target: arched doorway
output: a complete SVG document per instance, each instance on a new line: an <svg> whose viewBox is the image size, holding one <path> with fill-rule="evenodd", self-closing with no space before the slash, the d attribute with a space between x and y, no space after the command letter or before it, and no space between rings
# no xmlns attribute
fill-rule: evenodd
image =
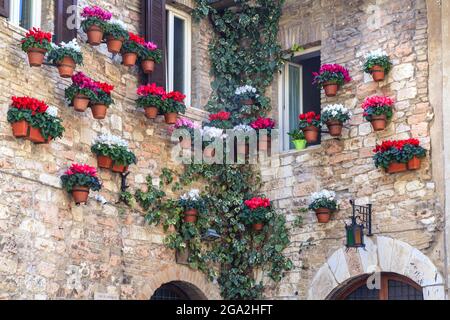
<svg viewBox="0 0 450 320"><path fill-rule="evenodd" d="M189 283L181 281L175 281L166 283L161 286L155 291L150 300L207 300L206 296L195 286Z"/></svg>
<svg viewBox="0 0 450 320"><path fill-rule="evenodd" d="M369 276L371 275L364 275L351 280L341 286L332 293L328 299L333 300L424 300L422 287L412 280L404 276L393 273L381 273L378 279L380 282L377 288L369 288L368 284Z"/></svg>

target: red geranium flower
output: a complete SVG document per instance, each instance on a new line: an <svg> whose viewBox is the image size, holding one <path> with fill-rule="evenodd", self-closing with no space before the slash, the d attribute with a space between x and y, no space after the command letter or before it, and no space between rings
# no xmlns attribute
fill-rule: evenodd
<svg viewBox="0 0 450 320"><path fill-rule="evenodd" d="M244 203L249 209L254 210L258 209L259 208L267 208L271 206L270 200L266 198L265 198L256 197L249 200L246 200Z"/></svg>
<svg viewBox="0 0 450 320"><path fill-rule="evenodd" d="M28 31L25 36L25 40L24 38L22 41L23 44L25 42L27 38L33 37L35 41L40 43L41 45L45 39L46 40L51 43L52 35L53 34L46 32L43 31L39 28L34 27Z"/></svg>
<svg viewBox="0 0 450 320"><path fill-rule="evenodd" d="M157 86L156 83L150 83L152 84L142 85L137 89L137 94L140 96L157 95L162 96L166 94L165 88Z"/></svg>
<svg viewBox="0 0 450 320"><path fill-rule="evenodd" d="M230 119L230 112L222 111L219 112L215 114L211 114L209 117L210 122L211 121L218 120L222 121L226 121Z"/></svg>
<svg viewBox="0 0 450 320"><path fill-rule="evenodd" d="M169 92L164 95L163 95L162 99L164 100L167 99L171 99L177 102L183 103L186 96L183 94L177 91L171 91L173 92Z"/></svg>
<svg viewBox="0 0 450 320"><path fill-rule="evenodd" d="M37 113L45 113L48 108L47 104L44 102L40 100L34 98L28 97L15 97L15 96L11 98L12 102L12 107L19 109L23 109L30 110L32 111L32 115L34 115Z"/></svg>

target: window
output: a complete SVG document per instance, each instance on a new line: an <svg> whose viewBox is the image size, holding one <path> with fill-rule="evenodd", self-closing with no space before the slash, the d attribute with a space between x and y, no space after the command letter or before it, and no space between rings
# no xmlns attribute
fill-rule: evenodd
<svg viewBox="0 0 450 320"><path fill-rule="evenodd" d="M286 63L281 75L279 83L280 86L279 91L279 113L280 145L281 151L285 151L295 149L288 134L291 131L295 130L298 126L298 116L302 113L312 111L320 114L321 104L321 94L319 89L316 85L312 85L313 76L312 72L320 70L320 53L319 48L315 47L304 51L300 54L292 58L290 62Z"/></svg>
<svg viewBox="0 0 450 320"><path fill-rule="evenodd" d="M174 90L182 92L186 95L186 105L190 106L191 90L191 26L190 15L181 11L168 7L167 6L167 59L168 63L167 68L167 90L171 91Z"/></svg>
<svg viewBox="0 0 450 320"><path fill-rule="evenodd" d="M10 21L15 24L18 25L27 30L33 27L41 27L41 8L42 4L41 0L10 0Z"/></svg>

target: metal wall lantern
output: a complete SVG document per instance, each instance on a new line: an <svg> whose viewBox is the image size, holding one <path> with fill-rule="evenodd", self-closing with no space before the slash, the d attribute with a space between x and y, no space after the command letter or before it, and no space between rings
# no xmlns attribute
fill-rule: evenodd
<svg viewBox="0 0 450 320"><path fill-rule="evenodd" d="M372 236L372 205L363 206L355 205L354 201L350 199L350 203L352 206L352 211L351 224L345 224L346 234L346 238L347 240L346 245L347 249L354 248L365 248L364 239L364 229L367 229L367 236Z"/></svg>

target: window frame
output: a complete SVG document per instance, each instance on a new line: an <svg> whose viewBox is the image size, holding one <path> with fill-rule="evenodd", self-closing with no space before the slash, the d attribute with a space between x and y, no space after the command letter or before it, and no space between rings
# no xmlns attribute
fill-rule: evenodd
<svg viewBox="0 0 450 320"><path fill-rule="evenodd" d="M187 107L191 107L191 72L192 38L192 28L191 16L187 13L166 4L167 18L167 44L166 57L167 61L166 84L167 91L173 91L173 80L172 76L174 68L174 58L173 54L174 42L174 36L173 32L174 26L174 18L176 17L183 20L185 24L185 45L184 60L185 58L184 74L185 92L182 93L186 95L185 103Z"/></svg>
<svg viewBox="0 0 450 320"><path fill-rule="evenodd" d="M42 0L32 0L31 5L31 27L35 27L40 28L42 23ZM20 25L20 0L10 0L9 5L9 21L13 24L25 30L27 30Z"/></svg>

